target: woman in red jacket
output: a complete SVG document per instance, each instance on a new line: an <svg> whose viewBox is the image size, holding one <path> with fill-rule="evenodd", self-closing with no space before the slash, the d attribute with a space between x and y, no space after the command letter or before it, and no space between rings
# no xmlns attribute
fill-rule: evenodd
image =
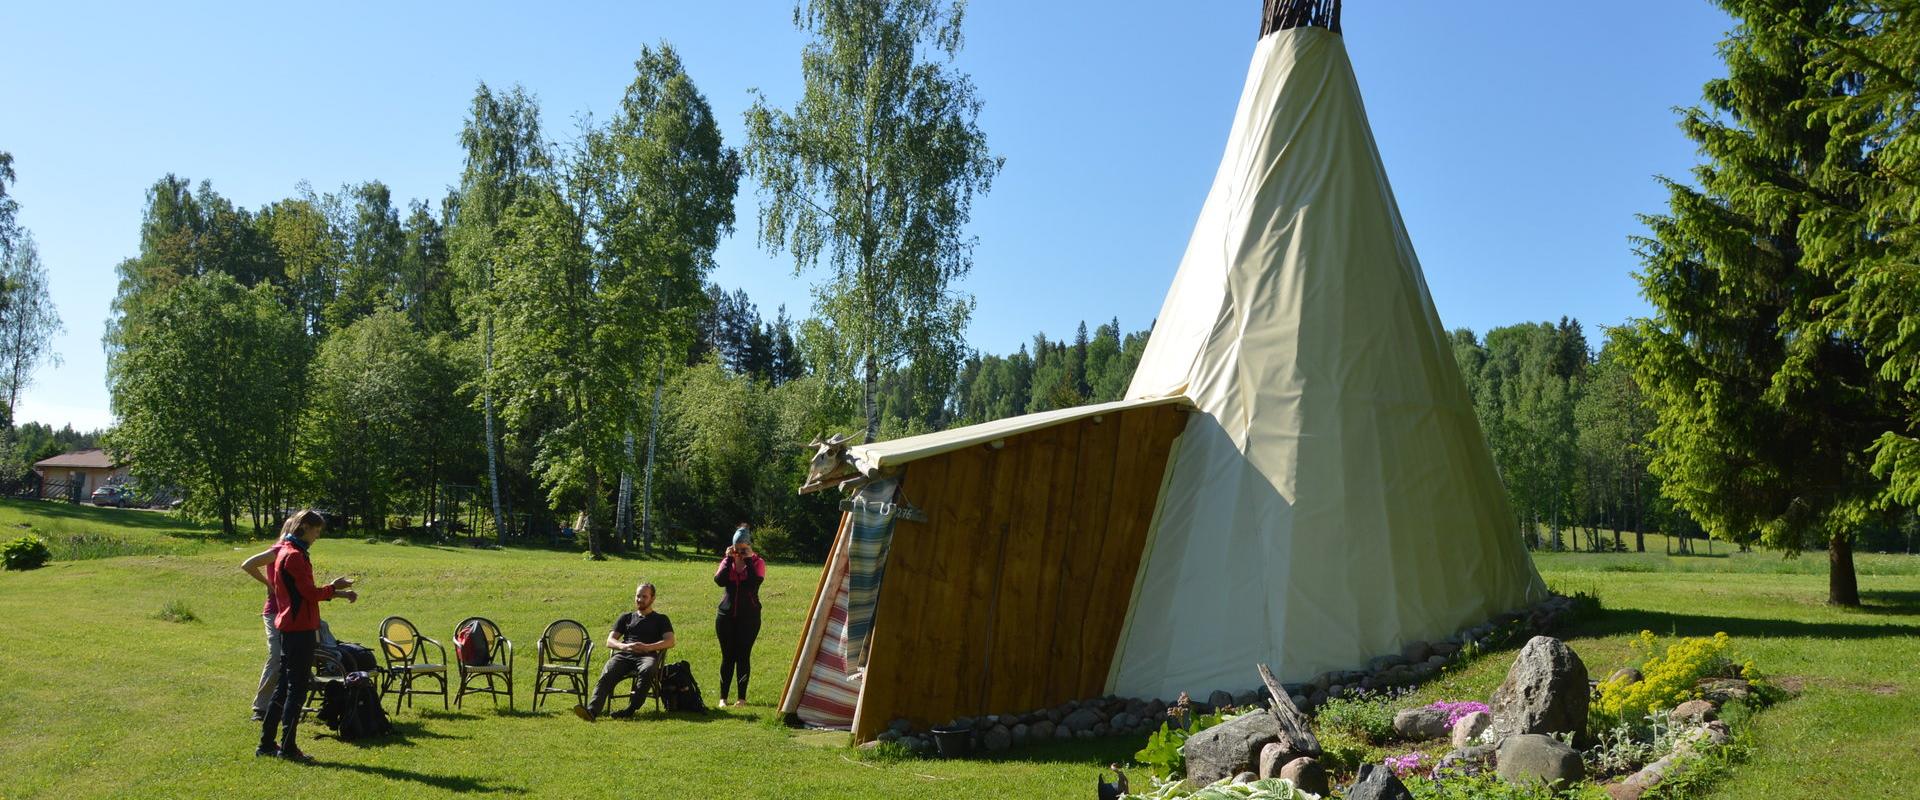
<svg viewBox="0 0 1920 800"><path fill-rule="evenodd" d="M276 610L273 623L283 638L279 680L263 722L261 739L255 756L276 756L304 763L312 760L297 747L296 731L308 690L320 620L318 603L342 596L352 602L358 598L348 577L339 577L326 586L315 586L308 549L325 532L325 517L314 510L303 510L287 518L266 574ZM278 745L274 739L275 728L285 722Z"/></svg>
<svg viewBox="0 0 1920 800"><path fill-rule="evenodd" d="M716 622L716 632L721 648L720 685L720 705L726 706L731 683L737 671L738 680L737 705L745 705L751 662L751 652L761 624L761 607L758 590L766 575L766 563L753 551L750 527L743 521L736 530L714 577L714 582L724 590Z"/></svg>

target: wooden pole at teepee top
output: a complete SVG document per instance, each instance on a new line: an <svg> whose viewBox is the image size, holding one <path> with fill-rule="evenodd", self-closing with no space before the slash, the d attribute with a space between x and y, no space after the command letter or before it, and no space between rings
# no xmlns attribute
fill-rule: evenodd
<svg viewBox="0 0 1920 800"><path fill-rule="evenodd" d="M1341 0L1264 0L1260 36L1264 37L1276 31L1302 27L1320 27L1336 34L1341 33L1340 20Z"/></svg>

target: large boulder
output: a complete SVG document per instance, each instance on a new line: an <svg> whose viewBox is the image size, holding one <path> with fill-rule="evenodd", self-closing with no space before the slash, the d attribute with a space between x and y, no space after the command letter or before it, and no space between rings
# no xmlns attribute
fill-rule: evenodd
<svg viewBox="0 0 1920 800"><path fill-rule="evenodd" d="M1421 741L1446 737L1449 730L1447 723L1448 712L1444 709L1424 706L1415 708L1402 710L1395 714L1392 724L1397 738L1410 741Z"/></svg>
<svg viewBox="0 0 1920 800"><path fill-rule="evenodd" d="M1591 692L1586 667L1576 654L1561 641L1550 637L1536 636L1521 649L1502 684L1494 692L1490 702L1494 731L1499 735L1571 733L1584 736Z"/></svg>
<svg viewBox="0 0 1920 800"><path fill-rule="evenodd" d="M1476 711L1467 714L1456 721L1450 732L1450 743L1456 749L1462 749L1474 745L1482 734L1492 726L1492 715L1485 711Z"/></svg>
<svg viewBox="0 0 1920 800"><path fill-rule="evenodd" d="M1205 786L1225 778L1257 769L1263 748L1270 743L1291 744L1277 720L1270 713L1258 712L1241 716L1200 732L1187 739L1184 748L1188 779L1194 786Z"/></svg>
<svg viewBox="0 0 1920 800"><path fill-rule="evenodd" d="M1584 776L1584 767L1579 753L1571 747L1550 736L1539 734L1520 734L1507 737L1500 742L1496 754L1497 774L1509 783L1522 784L1543 782L1556 787L1581 780Z"/></svg>
<svg viewBox="0 0 1920 800"><path fill-rule="evenodd" d="M1413 795L1388 768L1375 764L1364 764L1360 768L1356 781L1347 791L1345 797L1349 800L1414 800Z"/></svg>

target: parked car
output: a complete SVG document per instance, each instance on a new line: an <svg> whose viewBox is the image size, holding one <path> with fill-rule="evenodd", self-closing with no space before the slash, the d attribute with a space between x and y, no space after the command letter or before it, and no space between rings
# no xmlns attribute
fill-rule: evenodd
<svg viewBox="0 0 1920 800"><path fill-rule="evenodd" d="M97 488L91 493L90 502L97 506L111 506L123 508L127 506L131 500L129 494L119 487L110 485L104 485Z"/></svg>

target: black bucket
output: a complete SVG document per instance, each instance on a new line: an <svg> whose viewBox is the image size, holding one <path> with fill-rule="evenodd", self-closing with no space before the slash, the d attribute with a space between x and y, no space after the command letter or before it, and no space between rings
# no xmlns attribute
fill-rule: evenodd
<svg viewBox="0 0 1920 800"><path fill-rule="evenodd" d="M943 758L964 758L970 754L972 743L972 727L939 727L932 730L937 752Z"/></svg>

